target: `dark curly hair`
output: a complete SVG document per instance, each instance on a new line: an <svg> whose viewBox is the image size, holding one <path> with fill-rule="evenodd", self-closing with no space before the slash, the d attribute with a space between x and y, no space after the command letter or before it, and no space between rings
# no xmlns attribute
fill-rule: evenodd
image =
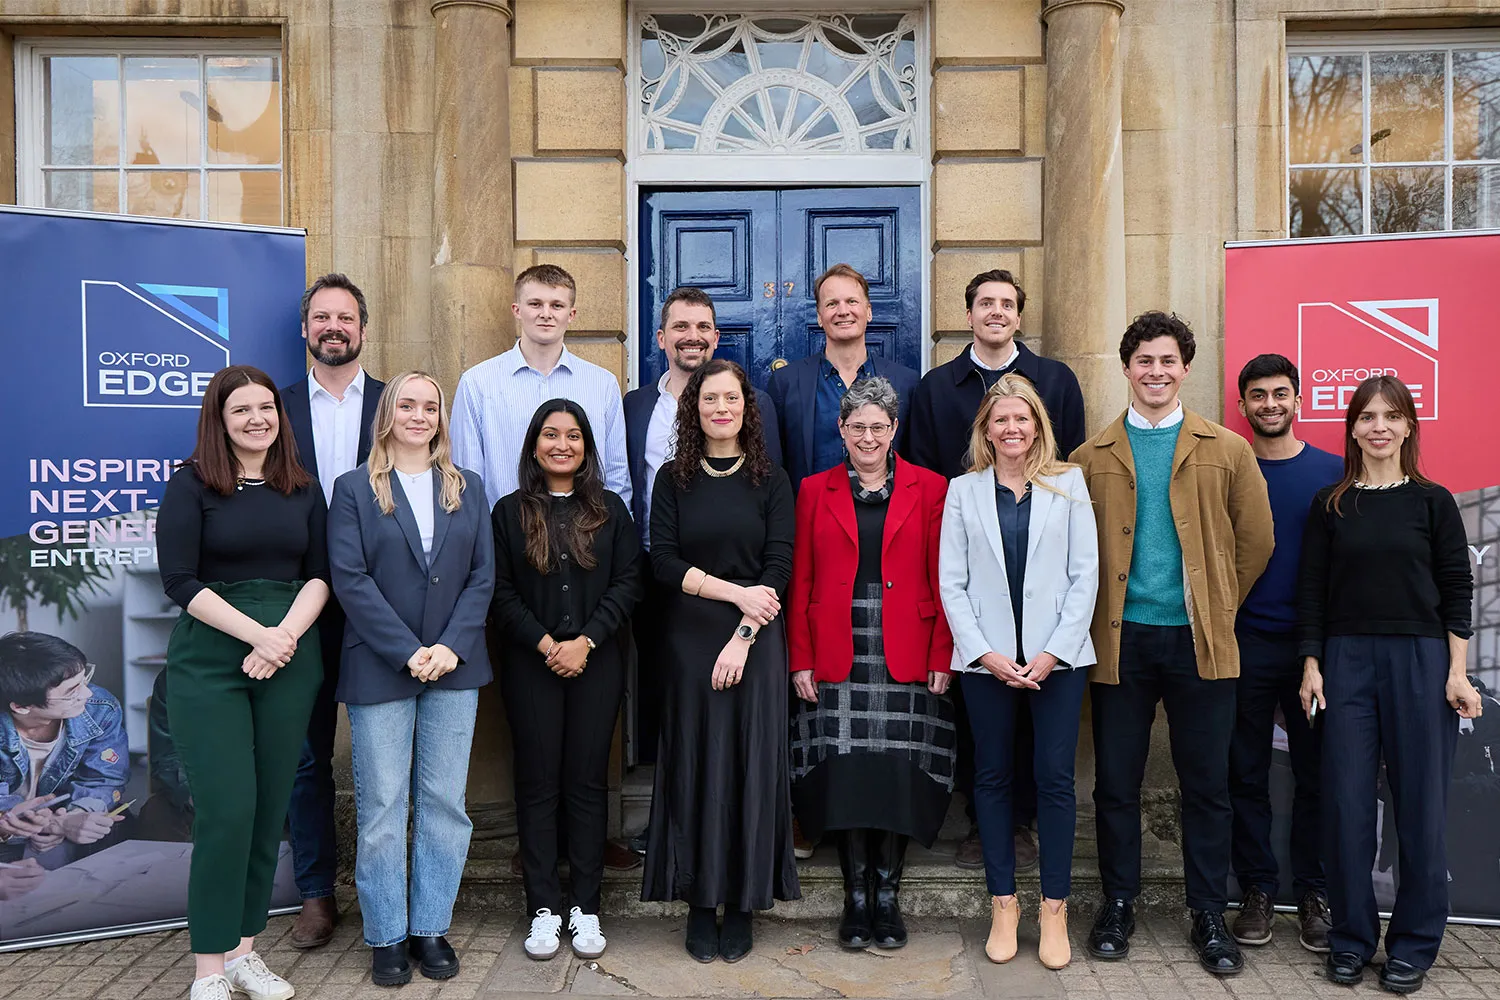
<svg viewBox="0 0 1500 1000"><path fill-rule="evenodd" d="M1190 365L1196 353L1196 340L1188 324L1174 313L1170 315L1160 311L1148 311L1137 316L1124 333L1120 345L1119 353L1123 365L1129 366L1130 359L1142 343L1164 336L1169 336L1176 339L1183 365Z"/></svg>
<svg viewBox="0 0 1500 1000"><path fill-rule="evenodd" d="M698 402L703 382L712 376L725 373L732 374L739 382L744 403L742 423L738 437L740 446L745 456L745 468L752 486L758 487L768 479L771 473L771 463L765 446L763 426L754 390L744 370L732 361L715 358L702 365L690 378L678 401L676 450L673 462L673 477L679 489L688 490L699 473L701 461L705 454L706 437L699 417Z"/></svg>

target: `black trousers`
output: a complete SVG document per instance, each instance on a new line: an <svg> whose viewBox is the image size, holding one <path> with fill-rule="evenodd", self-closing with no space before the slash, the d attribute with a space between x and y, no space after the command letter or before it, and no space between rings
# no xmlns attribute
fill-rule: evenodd
<svg viewBox="0 0 1500 1000"><path fill-rule="evenodd" d="M666 668L663 661L662 636L667 627L661 586L654 579L647 554L643 552L640 568L645 587L642 598L633 612L630 624L636 648L637 661L636 690L634 696L636 763L649 764L656 762L661 725L662 707L666 698L665 683Z"/></svg>
<svg viewBox="0 0 1500 1000"><path fill-rule="evenodd" d="M1291 821L1290 856L1294 893L1299 900L1306 892L1324 892L1321 822L1320 730L1311 727L1300 703L1299 691L1303 672L1294 633L1269 633L1241 625L1236 629L1241 663L1236 689L1236 720L1230 750L1230 794L1233 811L1232 866L1241 890L1257 887L1276 899L1279 885L1279 868L1271 843L1270 773L1275 710L1280 706L1286 729L1295 789Z"/></svg>
<svg viewBox="0 0 1500 1000"><path fill-rule="evenodd" d="M1331 637L1325 644L1322 772L1325 790L1324 813L1329 902L1333 917L1330 944L1334 952L1353 952L1370 961L1379 943L1379 920L1371 873L1375 863L1379 766L1383 757L1397 830L1399 879L1385 942L1386 955L1424 969L1431 968L1441 943L1449 910L1446 855L1447 800L1459 722L1445 695L1449 661L1446 641L1438 638L1389 635Z"/></svg>
<svg viewBox="0 0 1500 1000"><path fill-rule="evenodd" d="M617 640L611 639L592 651L582 675L565 679L550 671L539 652L507 644L499 675L514 746L514 776L519 842L528 912L546 908L564 916L573 905L587 914L598 914L608 822L608 765L624 687L624 671ZM571 869L569 899L564 905L558 866L560 828L565 828L566 851Z"/></svg>
<svg viewBox="0 0 1500 1000"><path fill-rule="evenodd" d="M1190 909L1222 912L1226 907L1232 819L1228 783L1228 757L1235 716L1235 681L1202 679L1198 674L1192 632L1190 626L1155 626L1126 622L1122 626L1118 685L1091 684L1096 763L1095 807L1101 884L1106 898L1134 899L1139 893L1141 877L1141 791L1158 702L1166 708L1172 757L1181 793L1182 842L1187 900Z"/></svg>

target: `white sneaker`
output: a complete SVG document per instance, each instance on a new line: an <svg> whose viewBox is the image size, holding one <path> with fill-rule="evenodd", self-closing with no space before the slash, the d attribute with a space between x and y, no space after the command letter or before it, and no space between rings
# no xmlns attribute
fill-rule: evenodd
<svg viewBox="0 0 1500 1000"><path fill-rule="evenodd" d="M225 975L232 991L246 995L252 1000L290 1000L295 994L295 989L288 981L270 971L257 952L252 950L231 966L227 966Z"/></svg>
<svg viewBox="0 0 1500 1000"><path fill-rule="evenodd" d="M602 955L608 943L601 931L599 919L596 914L583 914L577 905L571 909L569 920L569 929L572 935L571 945L574 953L580 958L593 959Z"/></svg>
<svg viewBox="0 0 1500 1000"><path fill-rule="evenodd" d="M531 922L530 932L523 945L528 957L537 960L549 960L557 954L560 948L560 934L562 919L547 908L540 908Z"/></svg>
<svg viewBox="0 0 1500 1000"><path fill-rule="evenodd" d="M191 988L190 1000L232 1000L232 990L228 979L222 974L213 974L194 981Z"/></svg>

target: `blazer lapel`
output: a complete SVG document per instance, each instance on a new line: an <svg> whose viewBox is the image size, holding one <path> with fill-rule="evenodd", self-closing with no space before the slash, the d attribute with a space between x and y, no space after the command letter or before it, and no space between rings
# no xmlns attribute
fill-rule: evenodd
<svg viewBox="0 0 1500 1000"><path fill-rule="evenodd" d="M283 402L297 447L300 464L314 478L318 477L317 459L313 440L309 396L305 377L301 383L290 386L283 392Z"/></svg>
<svg viewBox="0 0 1500 1000"><path fill-rule="evenodd" d="M428 561L430 565L435 565L440 551L449 529L453 516L442 507L441 500L443 480L440 471L434 468L432 478L433 496L434 532L431 556Z"/></svg>
<svg viewBox="0 0 1500 1000"><path fill-rule="evenodd" d="M975 509L978 513L1003 578L1007 569L1003 541L1000 534L998 516L991 516L991 512L996 510L995 505L998 501L993 473L989 473L975 478L973 488L975 492Z"/></svg>
<svg viewBox="0 0 1500 1000"><path fill-rule="evenodd" d="M887 552L896 532L916 507L918 496L917 482L914 476L903 475L903 464L898 457L895 468L895 483L889 504L883 532L882 555Z"/></svg>
<svg viewBox="0 0 1500 1000"><path fill-rule="evenodd" d="M810 363L802 366L799 380L803 397L802 405L791 408L801 417L802 433L802 454L806 467L802 474L810 475L819 470L812 469L815 458L815 436L817 380L821 374L821 363L822 357L821 353L810 358Z"/></svg>
<svg viewBox="0 0 1500 1000"><path fill-rule="evenodd" d="M834 519L842 528L858 549L858 532L852 490L846 474L836 475L828 475L829 507Z"/></svg>
<svg viewBox="0 0 1500 1000"><path fill-rule="evenodd" d="M1037 484L1032 485L1028 526L1027 565L1032 565L1049 517L1056 503L1062 498L1048 489Z"/></svg>
<svg viewBox="0 0 1500 1000"><path fill-rule="evenodd" d="M395 517L419 566L425 569L428 565L428 558L422 547L419 529L412 512L410 502L398 477L392 472L390 485L395 506ZM434 554L436 551L436 537L434 543Z"/></svg>
<svg viewBox="0 0 1500 1000"><path fill-rule="evenodd" d="M366 371L362 400L362 411L357 448L357 464L362 464L367 461L372 445L372 430L378 404L385 384L373 378Z"/></svg>

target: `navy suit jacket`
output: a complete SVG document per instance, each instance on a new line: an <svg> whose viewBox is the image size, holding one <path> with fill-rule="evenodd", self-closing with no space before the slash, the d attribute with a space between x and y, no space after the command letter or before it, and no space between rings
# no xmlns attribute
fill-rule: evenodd
<svg viewBox="0 0 1500 1000"><path fill-rule="evenodd" d="M280 392L296 444L301 465L315 478L319 478L310 407L308 380L304 377L282 388ZM385 387L385 383L375 378L366 370L363 397L362 418L355 463L364 463L368 458L372 442L372 427L379 399Z"/></svg>
<svg viewBox="0 0 1500 1000"><path fill-rule="evenodd" d="M346 617L337 699L349 704L372 704L416 697L426 686L409 673L406 663L421 646L445 644L459 656L459 667L430 685L447 689L473 689L488 683L492 677L483 628L493 593L495 565L492 533L484 483L478 473L462 470L467 483L459 509L450 514L441 507L441 475L433 474L434 530L431 558L423 552L417 523L401 486L392 482L395 513L385 516L377 505L365 463L336 480L328 532L331 583Z"/></svg>
<svg viewBox="0 0 1500 1000"><path fill-rule="evenodd" d="M771 373L768 390L778 414L784 465L795 490L799 490L803 479L826 470L813 468L816 449L814 440L816 393L824 357L821 352L797 360ZM920 380L919 374L904 365L873 355L871 361L877 375L890 380L898 395L898 428L893 447L902 452L911 398Z"/></svg>
<svg viewBox="0 0 1500 1000"><path fill-rule="evenodd" d="M632 489L630 511L644 545L647 541L648 528L645 504L654 484L644 482L646 474L645 449L651 416L660 396L660 391L655 381L626 393L623 404L626 432L627 456ZM761 417L767 451L772 465L782 465L782 453L777 412L768 393L756 388L755 396Z"/></svg>

